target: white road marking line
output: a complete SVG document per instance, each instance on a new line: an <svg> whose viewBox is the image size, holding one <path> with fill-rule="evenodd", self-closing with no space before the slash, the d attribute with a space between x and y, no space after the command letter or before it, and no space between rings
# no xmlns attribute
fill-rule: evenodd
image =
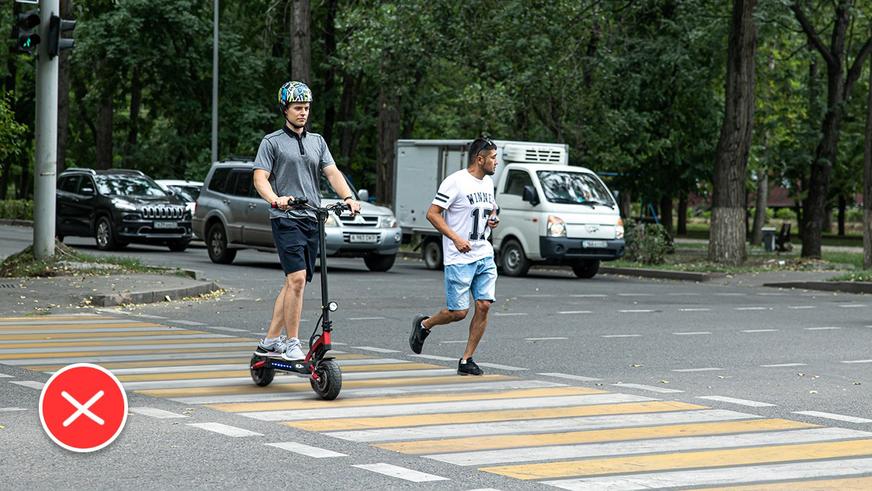
<svg viewBox="0 0 872 491"><path fill-rule="evenodd" d="M797 414L822 418L854 423L872 423L872 419L869 419L851 416L815 411L795 411L794 414Z"/></svg>
<svg viewBox="0 0 872 491"><path fill-rule="evenodd" d="M775 476L780 480L799 480L819 478L825 476L832 478L872 473L872 458L799 462L795 463L730 467L623 475L541 481L543 484L574 491L594 489L606 489L614 491L625 491L706 486L731 485L761 481L769 481Z"/></svg>
<svg viewBox="0 0 872 491"><path fill-rule="evenodd" d="M707 308L681 308L680 307L679 312L708 312L712 310L713 309Z"/></svg>
<svg viewBox="0 0 872 491"><path fill-rule="evenodd" d="M127 323L136 322L125 319L101 319L79 320L57 320L49 317L43 320L13 321L0 321L0 326L8 326L31 325L35 326L44 325L62 324L65 325L89 325L104 324Z"/></svg>
<svg viewBox="0 0 872 491"><path fill-rule="evenodd" d="M166 319L166 317L153 315L145 314L131 314L137 317L152 319Z"/></svg>
<svg viewBox="0 0 872 491"><path fill-rule="evenodd" d="M626 309L624 310L620 310L617 312L622 313L652 313L656 311L652 309Z"/></svg>
<svg viewBox="0 0 872 491"><path fill-rule="evenodd" d="M223 331L234 332L246 332L246 330L244 329L234 328L219 326L212 326L209 328Z"/></svg>
<svg viewBox="0 0 872 491"><path fill-rule="evenodd" d="M714 401L730 403L740 405L752 407L774 407L777 405L768 403L749 400L734 398L723 396L700 396L699 399L710 400Z"/></svg>
<svg viewBox="0 0 872 491"><path fill-rule="evenodd" d="M736 307L738 308L734 308L734 310L739 311L764 311L768 309L767 307Z"/></svg>
<svg viewBox="0 0 872 491"><path fill-rule="evenodd" d="M675 389L671 389L660 387L645 385L641 384L625 383L617 383L615 384L610 384L613 386L625 388L630 388L649 391L659 393L681 393L685 391Z"/></svg>
<svg viewBox="0 0 872 491"><path fill-rule="evenodd" d="M24 411L28 410L26 408L10 407L6 407L4 408L0 407L0 413L5 412L13 412Z"/></svg>
<svg viewBox="0 0 872 491"><path fill-rule="evenodd" d="M789 294L785 293L757 293L757 295L762 296L786 296Z"/></svg>
<svg viewBox="0 0 872 491"><path fill-rule="evenodd" d="M366 346L353 346L353 348L362 350L375 352L380 353L397 353L401 351L382 348Z"/></svg>
<svg viewBox="0 0 872 491"><path fill-rule="evenodd" d="M377 463L375 464L368 464L352 465L354 467L380 474L416 483L438 481L450 480L450 479L405 468L385 463Z"/></svg>
<svg viewBox="0 0 872 491"><path fill-rule="evenodd" d="M707 367L703 368L699 368L681 369L674 369L670 371L683 373L690 372L699 372L718 371L722 371L722 368L714 367Z"/></svg>
<svg viewBox="0 0 872 491"><path fill-rule="evenodd" d="M641 337L641 335L639 334L616 334L612 335L603 335L600 337L607 338L626 338Z"/></svg>
<svg viewBox="0 0 872 491"><path fill-rule="evenodd" d="M157 408L149 407L137 407L133 408L130 408L130 411L136 414L138 414L159 419L166 419L185 418L188 416L175 413Z"/></svg>
<svg viewBox="0 0 872 491"><path fill-rule="evenodd" d="M569 296L575 298L604 298L608 296L607 294L573 294Z"/></svg>
<svg viewBox="0 0 872 491"><path fill-rule="evenodd" d="M808 309L812 309L816 308L816 306L802 305L800 306L790 306L786 307L789 309L798 310Z"/></svg>
<svg viewBox="0 0 872 491"><path fill-rule="evenodd" d="M167 320L168 323L175 323L184 325L195 326L203 326L207 324L193 321L181 320Z"/></svg>
<svg viewBox="0 0 872 491"><path fill-rule="evenodd" d="M758 447L762 446L822 442L843 439L871 437L872 433L863 431L840 428L813 428L796 430L708 436L682 437L634 441L564 445L554 445L530 448L512 448L500 450L460 452L424 456L438 461L461 466L473 466L520 463L526 462L588 458L688 451L704 449L709 450L737 447Z"/></svg>
<svg viewBox="0 0 872 491"><path fill-rule="evenodd" d="M375 316L377 317L357 317L349 318L346 320L353 321L360 321L379 320L386 320L386 318L384 317L379 317Z"/></svg>
<svg viewBox="0 0 872 491"><path fill-rule="evenodd" d="M459 360L459 358L441 356L437 355L415 354L409 356L414 357L428 359L444 361L455 361L455 362Z"/></svg>
<svg viewBox="0 0 872 491"><path fill-rule="evenodd" d="M853 360L843 361L840 363L853 364L859 364L872 363L872 359L868 359L864 360Z"/></svg>
<svg viewBox="0 0 872 491"><path fill-rule="evenodd" d="M4 330L0 331L0 335L25 334L61 334L72 333L76 334L87 333L103 333L156 331L173 332L185 331L184 328L161 326L153 327L139 327L117 328L101 328L79 329L51 329L35 331L31 329L17 330ZM67 341L72 339L55 339L55 341Z"/></svg>
<svg viewBox="0 0 872 491"><path fill-rule="evenodd" d="M435 425L413 427L325 432L325 435L345 440L359 442L382 442L407 440L500 435L592 430L598 430L625 427L638 427L660 425L751 419L757 419L761 416L725 410L695 410L658 413L649 413L622 415L588 416L583 417L485 423Z"/></svg>
<svg viewBox="0 0 872 491"><path fill-rule="evenodd" d="M806 364L804 363L784 363L780 364L768 364L760 365L760 367L767 368L772 368L791 367L806 366Z"/></svg>
<svg viewBox="0 0 872 491"><path fill-rule="evenodd" d="M529 368L511 366L493 363L485 362L476 362L479 366L492 368L511 371L525 371Z"/></svg>
<svg viewBox="0 0 872 491"><path fill-rule="evenodd" d="M427 403L404 404L399 401L395 404L374 406L338 408L323 408L307 410L281 410L238 413L243 416L263 421L288 421L317 420L333 418L380 417L425 414L450 413L473 411L489 411L563 407L581 405L610 404L653 401L657 399L625 394L614 394L607 393L571 396L558 396L534 398L525 398Z"/></svg>
<svg viewBox="0 0 872 491"><path fill-rule="evenodd" d="M813 331L830 330L838 330L842 329L841 327L833 326L827 326L823 327L816 327L805 328L803 329Z"/></svg>
<svg viewBox="0 0 872 491"><path fill-rule="evenodd" d="M141 341L164 340L183 340L228 338L233 336L223 334L209 333L203 334L182 334L160 335L152 335L124 337L122 341ZM0 343L13 345L18 344L28 344L36 342L44 342L47 347L57 343L92 341L98 344L100 341L94 341L95 338L86 337L84 338L65 338L46 340L14 340L6 341L0 340ZM111 335L106 336L111 338Z"/></svg>
<svg viewBox="0 0 872 491"><path fill-rule="evenodd" d="M346 389L342 390L343 399L362 397L377 397L427 393L448 393L509 390L539 388L567 387L565 384L535 380L515 380L464 384L460 386L450 385L441 386L427 385L420 385L378 388ZM241 394L171 398L170 400L185 404L208 404L246 402L257 402L312 399L312 394L307 392L295 393L280 392L276 393L259 392L250 394Z"/></svg>
<svg viewBox="0 0 872 491"><path fill-rule="evenodd" d="M42 390L44 383L36 381L9 381L9 383L38 390Z"/></svg>
<svg viewBox="0 0 872 491"><path fill-rule="evenodd" d="M519 312L511 313L507 313L497 312L493 314L499 317L506 316L525 316L530 315L527 313Z"/></svg>
<svg viewBox="0 0 872 491"><path fill-rule="evenodd" d="M744 293L715 293L715 296L725 296L734 297L741 296L745 296L748 294Z"/></svg>
<svg viewBox="0 0 872 491"><path fill-rule="evenodd" d="M539 341L558 340L566 340L569 338L567 337L532 337L530 338L524 338L526 342L527 341Z"/></svg>
<svg viewBox="0 0 872 491"><path fill-rule="evenodd" d="M205 423L190 423L186 425L195 427L232 437L236 437L263 436L263 434L240 428L219 423L211 422Z"/></svg>
<svg viewBox="0 0 872 491"><path fill-rule="evenodd" d="M348 455L342 453L311 446L296 442L281 442L277 443L267 443L265 445L289 451L298 454L314 458L324 458L345 457Z"/></svg>
<svg viewBox="0 0 872 491"><path fill-rule="evenodd" d="M864 308L868 306L864 304L863 304L838 304L838 307L843 308Z"/></svg>
<svg viewBox="0 0 872 491"><path fill-rule="evenodd" d="M119 369L113 369L112 373L116 375L151 374L162 373L168 373L204 372L224 370L247 370L251 367L246 362L239 364L223 364L205 365L183 366L165 366L137 368ZM43 372L49 374L55 372Z"/></svg>
<svg viewBox="0 0 872 491"><path fill-rule="evenodd" d="M14 378L14 376L12 375L4 374L0 373L0 378Z"/></svg>
<svg viewBox="0 0 872 491"><path fill-rule="evenodd" d="M450 340L446 341L440 341L440 344L467 344L468 342L468 340Z"/></svg>
<svg viewBox="0 0 872 491"><path fill-rule="evenodd" d="M616 295L624 297L647 297L652 296L655 294L647 293L619 293Z"/></svg>
<svg viewBox="0 0 872 491"><path fill-rule="evenodd" d="M755 329L753 330L743 330L740 332L747 333L754 333L771 332L775 332L779 330L777 329Z"/></svg>
<svg viewBox="0 0 872 491"><path fill-rule="evenodd" d="M588 314L592 313L592 311L582 310L578 310L576 311L559 311L558 314L562 315L583 314Z"/></svg>
<svg viewBox="0 0 872 491"><path fill-rule="evenodd" d="M672 293L667 293L667 296L699 296L702 294L698 293L689 292L687 293L680 293L674 292Z"/></svg>
<svg viewBox="0 0 872 491"><path fill-rule="evenodd" d="M691 332L674 332L673 335L685 336L696 335L711 335L712 333L708 331L695 331Z"/></svg>
<svg viewBox="0 0 872 491"><path fill-rule="evenodd" d="M251 356L254 348L243 351L188 353L175 353L171 354L161 353L142 355L124 355L102 356L78 357L49 358L29 359L14 359L4 360L0 359L0 363L13 366L29 365L68 364L81 362L100 363L122 361L160 361L164 360L201 359L207 360L219 358L236 358L245 359Z"/></svg>
<svg viewBox="0 0 872 491"><path fill-rule="evenodd" d="M557 378L587 382L592 381L598 381L602 379L597 378L581 376L577 375L567 374L561 373L547 372L545 373L537 373L537 375L548 376Z"/></svg>
<svg viewBox="0 0 872 491"><path fill-rule="evenodd" d="M110 351L150 350L173 349L182 349L195 347L200 348L204 346L189 343L177 344L139 345L113 345L109 346L99 345L100 340L94 340L94 345L70 347L55 347L27 348L14 348L0 349L0 354L47 353L67 353L72 350L81 351ZM208 347L215 349L234 347L253 346L252 342L248 341L244 342L216 343L209 343ZM32 364L32 359L29 364Z"/></svg>

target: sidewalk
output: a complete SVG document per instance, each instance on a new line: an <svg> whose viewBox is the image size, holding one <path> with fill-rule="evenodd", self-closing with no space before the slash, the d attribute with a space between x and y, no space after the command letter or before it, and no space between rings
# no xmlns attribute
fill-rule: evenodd
<svg viewBox="0 0 872 491"><path fill-rule="evenodd" d="M30 314L54 308L62 308L67 309L92 306L115 306L130 303L150 303L172 300L209 293L221 288L214 282L173 275L145 274L131 275L87 276L61 276L49 278L0 278L0 314Z"/></svg>

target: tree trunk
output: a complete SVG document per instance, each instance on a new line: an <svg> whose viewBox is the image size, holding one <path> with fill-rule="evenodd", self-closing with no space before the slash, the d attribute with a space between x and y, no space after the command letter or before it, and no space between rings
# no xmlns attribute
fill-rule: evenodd
<svg viewBox="0 0 872 491"><path fill-rule="evenodd" d="M311 46L310 27L311 17L309 0L293 0L291 39L291 78L297 81L301 81L307 84L311 84Z"/></svg>
<svg viewBox="0 0 872 491"><path fill-rule="evenodd" d="M31 177L31 165L26 163L22 166L22 170L16 191L16 198L20 200L23 199L28 199L30 196L30 191L33 184L33 180Z"/></svg>
<svg viewBox="0 0 872 491"><path fill-rule="evenodd" d="M136 149L138 138L138 123L141 104L142 86L140 71L138 67L134 67L132 73L130 91L129 126L128 131L128 135L125 147L124 158L125 162L130 162L132 156Z"/></svg>
<svg viewBox="0 0 872 491"><path fill-rule="evenodd" d="M337 64L330 62L324 76L324 95L330 97L330 101L325 108L325 116L323 128L323 136L329 145L333 143L332 138L333 128L336 118L336 99L333 93L335 89L336 71ZM337 0L328 0L327 5L327 15L324 28L324 56L327 61L336 55L336 32L335 21L337 10Z"/></svg>
<svg viewBox="0 0 872 491"><path fill-rule="evenodd" d="M838 198L838 217L837 221L838 229L838 236L843 237L846 235L845 230L845 219L847 203L847 200L844 194L840 194Z"/></svg>
<svg viewBox="0 0 872 491"><path fill-rule="evenodd" d="M392 205L393 195L393 172L395 156L395 145L399 135L401 118L399 107L399 97L388 89L384 87L379 91L378 106L377 171L376 194L380 202L387 206Z"/></svg>
<svg viewBox="0 0 872 491"><path fill-rule="evenodd" d="M746 257L745 238L745 182L747 161L752 137L755 105L755 74L756 28L753 17L756 0L734 0L729 39L726 85L725 114L717 147L714 178L713 209L708 254L710 261L733 265L741 265Z"/></svg>
<svg viewBox="0 0 872 491"><path fill-rule="evenodd" d="M346 73L343 78L343 87L338 120L342 123L340 135L340 154L343 161L348 161L355 150L357 138L357 133L354 127L354 112L356 105L356 95L363 82L363 74L361 73L354 75Z"/></svg>
<svg viewBox="0 0 872 491"><path fill-rule="evenodd" d="M58 139L57 144L57 173L62 172L66 167L65 160L67 143L69 131L69 108L70 74L71 66L70 62L71 50L65 50L60 54L59 60L58 99L57 122L58 120L57 135ZM73 0L61 0L60 5L60 17L64 19L70 19L73 15Z"/></svg>
<svg viewBox="0 0 872 491"><path fill-rule="evenodd" d="M100 99L97 114L97 123L95 127L95 167L98 169L107 169L112 168L113 162L113 96L107 89L107 93Z"/></svg>
<svg viewBox="0 0 872 491"><path fill-rule="evenodd" d="M688 197L686 193L682 192L679 197L677 215L677 228L676 235L681 236L687 236L687 225L688 203Z"/></svg>
<svg viewBox="0 0 872 491"><path fill-rule="evenodd" d="M863 194L863 203L864 213L863 220L864 268L868 269L872 268L872 57L870 57L870 70L869 85L867 99L867 106L866 123L864 145L864 171Z"/></svg>
<svg viewBox="0 0 872 491"><path fill-rule="evenodd" d="M663 196L660 200L660 217L661 223L669 234L673 236L673 201L671 196Z"/></svg>
<svg viewBox="0 0 872 491"><path fill-rule="evenodd" d="M768 170L764 168L760 168L757 172L757 191L755 207L755 212L752 233L751 244L760 244L762 241L762 229L766 222L767 216L766 214L768 205Z"/></svg>

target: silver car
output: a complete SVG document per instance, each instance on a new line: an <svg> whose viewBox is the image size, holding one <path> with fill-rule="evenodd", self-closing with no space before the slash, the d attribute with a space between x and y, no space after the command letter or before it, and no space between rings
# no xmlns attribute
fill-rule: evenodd
<svg viewBox="0 0 872 491"><path fill-rule="evenodd" d="M238 250L247 248L268 252L275 252L269 215L269 206L257 193L253 184L253 162L223 161L212 165L197 200L192 223L194 233L204 238L210 258L215 263L229 264L233 261ZM391 210L365 202L369 195L366 190L357 191L349 184L357 198L361 200L361 214L354 216L330 216L326 223L326 247L328 256L361 257L370 271L387 271L393 266L401 241L401 231ZM322 176L321 195L322 205L340 200Z"/></svg>

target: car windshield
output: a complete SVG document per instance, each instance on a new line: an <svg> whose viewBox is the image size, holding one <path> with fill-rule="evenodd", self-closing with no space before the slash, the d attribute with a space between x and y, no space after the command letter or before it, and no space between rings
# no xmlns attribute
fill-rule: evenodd
<svg viewBox="0 0 872 491"><path fill-rule="evenodd" d="M546 199L551 202L565 204L600 204L612 207L614 203L611 194L596 176L592 174L580 172L552 171L538 171L537 174L542 185Z"/></svg>
<svg viewBox="0 0 872 491"><path fill-rule="evenodd" d="M150 179L146 177L137 175L98 175L94 177L100 194L110 196L132 196L161 197L168 195L163 189Z"/></svg>
<svg viewBox="0 0 872 491"><path fill-rule="evenodd" d="M322 173L321 180L320 191L320 195L321 199L342 199L334 191L326 177ZM355 199L357 199L357 194L356 190L346 176L346 181Z"/></svg>
<svg viewBox="0 0 872 491"><path fill-rule="evenodd" d="M197 200L199 193L199 188L194 187L190 186L168 186L174 192L182 199L189 202L193 202Z"/></svg>

